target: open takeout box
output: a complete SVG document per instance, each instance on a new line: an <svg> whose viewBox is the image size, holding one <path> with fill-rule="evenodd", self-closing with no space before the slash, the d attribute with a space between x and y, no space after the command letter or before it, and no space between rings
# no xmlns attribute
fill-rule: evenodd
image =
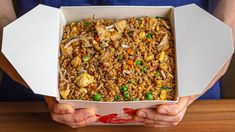
<svg viewBox="0 0 235 132"><path fill-rule="evenodd" d="M97 109L97 113L100 117L99 121L102 123L123 123L127 122L131 123L133 121L127 117L135 113L134 109L143 108L156 107L157 104L170 103L175 103L178 101L160 101L156 100L150 101L118 102L100 102L90 101L68 100L60 100L58 89L58 73L59 67L58 62L59 50L59 46L63 31L63 26L67 23L91 17L95 14L95 18L109 18L120 19L130 17L148 16L153 17L159 16L169 18L174 32L176 48L177 72L177 97L187 96L201 94L220 69L233 53L232 31L231 28L194 4L174 8L166 6L161 7L157 6L89 6L61 7L60 9L39 5L4 28L2 50L3 53L13 66L35 93L49 96L56 97L59 102L64 103L71 103L77 108L87 108L92 107Z"/></svg>

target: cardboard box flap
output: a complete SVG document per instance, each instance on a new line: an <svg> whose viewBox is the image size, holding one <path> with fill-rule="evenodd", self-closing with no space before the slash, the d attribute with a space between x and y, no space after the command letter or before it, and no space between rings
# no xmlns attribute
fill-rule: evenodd
<svg viewBox="0 0 235 132"><path fill-rule="evenodd" d="M17 71L27 83L35 93L45 95L53 96L57 96L58 80L58 58L59 24L59 20L60 10L55 8L50 7L41 5L39 5L33 9L4 28L3 39L2 52L7 58L14 66Z"/></svg>
<svg viewBox="0 0 235 132"><path fill-rule="evenodd" d="M177 43L176 49L177 55L177 65L178 91L178 96L186 96L200 94L208 85L225 63L228 59L233 53L232 31L230 27L229 27L219 20L205 11L194 4L178 7L174 9L176 43Z"/></svg>

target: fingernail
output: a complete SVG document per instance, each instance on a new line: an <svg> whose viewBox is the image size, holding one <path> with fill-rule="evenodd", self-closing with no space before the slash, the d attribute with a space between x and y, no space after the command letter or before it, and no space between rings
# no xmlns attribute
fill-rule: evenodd
<svg viewBox="0 0 235 132"><path fill-rule="evenodd" d="M160 110L159 108L159 113L162 114L168 114L168 112L165 108L161 108Z"/></svg>
<svg viewBox="0 0 235 132"><path fill-rule="evenodd" d="M137 113L139 117L143 117L143 118L147 117L146 113L142 111L141 111Z"/></svg>

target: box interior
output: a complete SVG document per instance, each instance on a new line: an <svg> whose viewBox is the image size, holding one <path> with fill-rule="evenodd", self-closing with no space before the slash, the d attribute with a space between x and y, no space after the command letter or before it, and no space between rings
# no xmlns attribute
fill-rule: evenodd
<svg viewBox="0 0 235 132"><path fill-rule="evenodd" d="M157 16L164 17L170 20L171 25L172 29L172 33L175 39L175 31L173 7L168 6L158 7L133 7L125 6L113 7L105 6L96 6L90 7L83 6L85 7L61 7L60 31L59 44L60 44L62 37L63 33L63 29L66 24L73 22L75 22L89 18L93 18L97 19L104 18L119 19L123 19L131 17L142 17L144 16L155 17ZM61 100L60 95L58 89L58 95L57 100L63 102L72 102L76 101L81 102L85 102L86 107L89 106L89 102L92 106L93 103L105 103L103 104L117 103L121 104L141 102L146 103L146 102L157 103L172 103L177 102L178 98L178 92L177 75L175 76L176 82L175 100L169 101L158 100L144 101L133 101L113 102L99 102L95 101L77 100ZM59 64L58 62L58 66L59 68Z"/></svg>

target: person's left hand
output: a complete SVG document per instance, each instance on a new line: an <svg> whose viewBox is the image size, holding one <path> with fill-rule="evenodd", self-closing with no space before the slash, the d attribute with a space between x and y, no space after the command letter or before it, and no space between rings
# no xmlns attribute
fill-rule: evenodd
<svg viewBox="0 0 235 132"><path fill-rule="evenodd" d="M165 104L157 106L157 109L141 109L137 111L137 115L134 118L135 120L139 122L144 123L145 126L154 127L167 127L176 126L183 118L187 108L196 97L192 96L187 96L189 97L183 97L179 98L179 101L175 104Z"/></svg>
<svg viewBox="0 0 235 132"><path fill-rule="evenodd" d="M139 122L144 123L145 126L154 127L158 128L159 127L170 127L175 126L181 122L183 118L188 106L199 97L203 94L210 88L211 88L220 77L224 75L228 67L231 60L231 57L224 65L207 87L204 91L204 92L199 95L183 97L180 97L177 103L175 104L164 104L158 105L156 109L139 109L134 117L135 120Z"/></svg>

